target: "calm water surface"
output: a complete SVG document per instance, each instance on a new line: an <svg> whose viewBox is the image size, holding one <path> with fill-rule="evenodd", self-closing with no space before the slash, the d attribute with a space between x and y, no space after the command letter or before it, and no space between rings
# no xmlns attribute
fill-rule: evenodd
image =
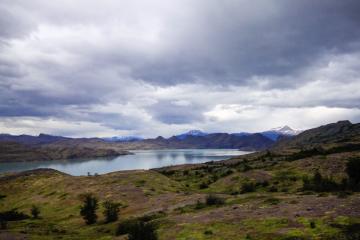
<svg viewBox="0 0 360 240"><path fill-rule="evenodd" d="M146 169L154 168L173 165L197 163L201 163L211 161L217 161L227 159L233 156L241 155L249 153L232 149L178 149L174 150L139 150L131 151L135 155L125 155L110 159L108 158L80 160L47 161L33 162L0 163L0 173L7 172L21 171L39 168L52 168L75 176L91 174L97 173L102 174L115 171L123 170Z"/></svg>

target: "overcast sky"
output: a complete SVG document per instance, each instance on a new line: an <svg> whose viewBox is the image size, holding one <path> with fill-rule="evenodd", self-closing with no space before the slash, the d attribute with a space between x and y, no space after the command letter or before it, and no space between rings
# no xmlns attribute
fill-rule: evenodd
<svg viewBox="0 0 360 240"><path fill-rule="evenodd" d="M283 125L299 129L305 129L344 119L360 122L360 0L220 0L93 0L0 0L0 132L16 134L34 134L45 133L70 136L100 136L133 135L152 137L159 135L168 136L192 129L198 129L209 132L224 132L259 131Z"/></svg>

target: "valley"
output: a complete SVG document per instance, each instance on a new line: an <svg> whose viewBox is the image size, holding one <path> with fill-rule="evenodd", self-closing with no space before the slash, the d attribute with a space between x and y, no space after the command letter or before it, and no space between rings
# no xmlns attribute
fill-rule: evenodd
<svg viewBox="0 0 360 240"><path fill-rule="evenodd" d="M59 239L127 239L126 225L128 221L137 219L155 227L158 239L257 239L261 240L270 239L359 239L360 201L359 186L355 176L349 171L350 161L352 165L351 169L358 167L360 158L359 139L360 124L353 124L349 122L338 122L305 131L293 138L282 141L270 149L225 160L200 164L189 164L146 170L123 171L94 176L71 176L51 169L42 169L10 174L2 174L0 178L0 212L8 211L12 209L28 215L32 205L38 205L42 216L38 219L27 218L19 221L7 221L6 228L0 231L0 239ZM89 192L101 202L109 200L120 204L119 221L105 223L101 206L98 212L98 222L87 226L79 214L79 210L82 203L81 196Z"/></svg>

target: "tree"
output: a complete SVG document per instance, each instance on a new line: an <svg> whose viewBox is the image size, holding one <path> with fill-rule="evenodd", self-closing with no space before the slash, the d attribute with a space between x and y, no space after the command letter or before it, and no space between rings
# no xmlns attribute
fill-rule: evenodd
<svg viewBox="0 0 360 240"><path fill-rule="evenodd" d="M81 207L80 214L88 225L95 223L97 220L96 209L97 211L98 205L98 200L91 194L86 194L85 196L84 194L83 206Z"/></svg>
<svg viewBox="0 0 360 240"><path fill-rule="evenodd" d="M103 213L106 219L107 224L108 223L111 222L119 220L118 219L118 213L120 209L120 205L119 203L115 203L110 201L106 201L103 203L103 207L105 208Z"/></svg>
<svg viewBox="0 0 360 240"><path fill-rule="evenodd" d="M352 158L354 159L351 159L347 162L346 171L348 175L350 184L354 187L356 188L360 183L360 159L356 158Z"/></svg>
<svg viewBox="0 0 360 240"><path fill-rule="evenodd" d="M134 225L129 229L128 239L131 240L157 240L156 227L153 223L150 222L136 221Z"/></svg>
<svg viewBox="0 0 360 240"><path fill-rule="evenodd" d="M320 170L316 170L315 174L314 175L313 180L314 184L319 186L320 184L321 186L323 178L320 172L318 171Z"/></svg>
<svg viewBox="0 0 360 240"><path fill-rule="evenodd" d="M36 219L39 218L40 212L39 206L38 208L36 205L32 205L31 210L31 214L35 220Z"/></svg>
<svg viewBox="0 0 360 240"><path fill-rule="evenodd" d="M206 204L209 205L220 205L224 204L225 200L224 202L224 199L218 196L212 194L208 194L210 195L207 195L206 200Z"/></svg>

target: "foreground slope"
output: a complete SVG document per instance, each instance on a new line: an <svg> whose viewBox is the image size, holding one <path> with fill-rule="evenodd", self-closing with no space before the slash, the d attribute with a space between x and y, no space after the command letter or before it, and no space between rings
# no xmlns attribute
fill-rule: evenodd
<svg viewBox="0 0 360 240"><path fill-rule="evenodd" d="M12 209L29 214L30 205L37 204L41 210L41 219L28 219L20 221L9 221L6 229L0 234L3 238L16 236L25 239L126 239L125 235L115 236L118 223L130 218L135 218L146 215L152 215L149 221L156 223L159 239L305 239L360 239L360 194L347 183L348 177L346 167L350 159L360 160L360 151L352 147L358 143L358 135L349 134L348 127L357 129L358 125L349 123L345 128L342 122L311 130L289 141L288 149L285 143L270 150L242 156L228 160L203 164L170 167L147 171L128 171L88 177L74 177L52 170L39 170L0 176L0 212L7 211ZM81 194L92 192L102 202L109 200L121 203L120 218L118 222L106 224L102 215L102 208L98 209L99 220L96 224L87 226L79 215ZM325 188L315 188L304 185L304 179L312 179L316 173L322 176L321 182L333 183ZM306 145L307 140L300 140L309 135L317 145ZM209 203L209 193L219 200L214 204Z"/></svg>

